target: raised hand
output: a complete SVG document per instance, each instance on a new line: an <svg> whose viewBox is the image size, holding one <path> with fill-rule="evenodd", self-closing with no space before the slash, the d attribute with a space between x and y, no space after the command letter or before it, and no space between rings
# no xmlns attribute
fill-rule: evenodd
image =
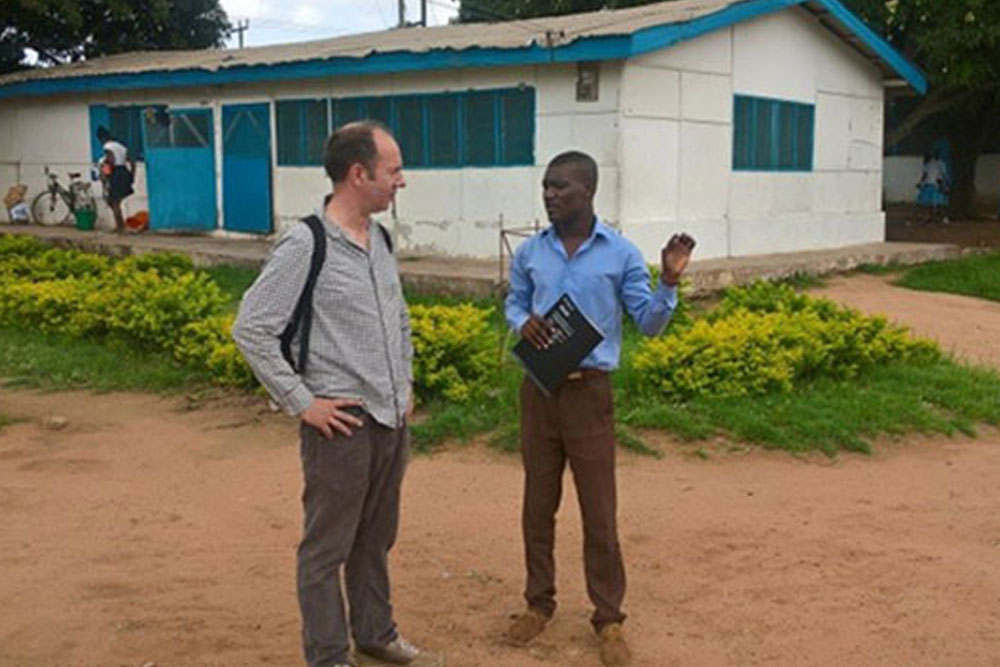
<svg viewBox="0 0 1000 667"><path fill-rule="evenodd" d="M668 286L676 286L679 282L682 274L688 265L691 254L696 244L695 240L686 233L680 233L672 236L661 251L661 281Z"/></svg>

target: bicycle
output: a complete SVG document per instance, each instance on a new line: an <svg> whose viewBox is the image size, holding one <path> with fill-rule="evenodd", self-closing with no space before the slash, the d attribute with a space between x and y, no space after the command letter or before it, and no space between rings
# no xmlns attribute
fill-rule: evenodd
<svg viewBox="0 0 1000 667"><path fill-rule="evenodd" d="M70 224L73 220L75 211L83 209L95 209L95 202L89 182L82 180L80 172L72 172L68 174L70 179L69 188L63 187L55 173L45 166L44 170L48 183L47 187L33 199L31 206L31 215L35 223L47 226Z"/></svg>

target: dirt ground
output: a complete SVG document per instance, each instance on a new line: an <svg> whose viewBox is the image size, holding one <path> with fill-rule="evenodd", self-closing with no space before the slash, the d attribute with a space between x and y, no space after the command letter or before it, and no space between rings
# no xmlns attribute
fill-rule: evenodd
<svg viewBox="0 0 1000 667"><path fill-rule="evenodd" d="M620 531L629 575L628 628L637 667L754 665L807 666L877 665L974 667L1000 664L1000 522L1000 432L984 428L976 439L911 437L880 443L873 456L845 455L834 459L716 446L706 461L662 437L662 460L622 454L619 467ZM299 524L300 476L294 425L248 398L194 405L187 399L128 394L47 393L1 390L0 412L23 419L0 432L0 667L223 667L300 665L293 567ZM582 578L580 522L572 494L564 502L558 525L559 610L552 626L528 649L509 648L498 640L510 614L521 609L522 568L518 522L521 475L518 460L473 442L412 460L404 488L402 527L392 562L397 619L411 640L447 652L450 667L599 666ZM967 356L1000 365L995 341L1000 337L1000 306L958 297L904 292L873 276L834 280L823 292L864 308L886 311Z"/></svg>

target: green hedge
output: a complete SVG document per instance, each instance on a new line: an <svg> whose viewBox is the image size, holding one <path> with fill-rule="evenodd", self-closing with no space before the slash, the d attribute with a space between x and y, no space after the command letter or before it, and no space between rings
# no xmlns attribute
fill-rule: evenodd
<svg viewBox="0 0 1000 667"><path fill-rule="evenodd" d="M931 361L940 358L940 351L934 342L912 338L904 328L888 323L884 318L867 316L824 299L817 299L796 292L788 286L762 282L747 287L728 290L718 308L678 334L642 341L632 363L642 389L676 401L702 396L739 396L791 391L798 382L815 377L851 378L874 366L896 361Z"/></svg>
<svg viewBox="0 0 1000 667"><path fill-rule="evenodd" d="M188 257L167 253L144 254L120 260L74 250L55 249L29 237L0 235L0 323L21 328L88 338L111 336L151 349L165 350L185 364L205 369L216 384L252 388L258 384L230 336L234 316L225 312L227 299L206 273L195 270ZM414 306L411 310L414 348L417 352L414 364L415 386L421 401L443 398L461 403L481 395L490 383L499 342L489 323L490 310L467 305L451 306Z"/></svg>

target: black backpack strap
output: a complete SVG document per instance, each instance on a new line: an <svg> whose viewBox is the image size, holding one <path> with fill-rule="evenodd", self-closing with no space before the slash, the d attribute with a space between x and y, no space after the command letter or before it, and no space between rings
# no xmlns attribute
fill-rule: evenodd
<svg viewBox="0 0 1000 667"><path fill-rule="evenodd" d="M313 294L318 277L326 256L326 237L323 223L315 214L301 219L311 230L314 243L307 280L294 309L292 317L280 337L282 355L298 374L304 373L308 356L313 306ZM292 355L292 341L295 333L301 330L298 360Z"/></svg>
<svg viewBox="0 0 1000 667"><path fill-rule="evenodd" d="M393 245L393 241L389 231L385 226L380 223L376 223L381 232L388 249L390 253L393 253L394 248Z"/></svg>

